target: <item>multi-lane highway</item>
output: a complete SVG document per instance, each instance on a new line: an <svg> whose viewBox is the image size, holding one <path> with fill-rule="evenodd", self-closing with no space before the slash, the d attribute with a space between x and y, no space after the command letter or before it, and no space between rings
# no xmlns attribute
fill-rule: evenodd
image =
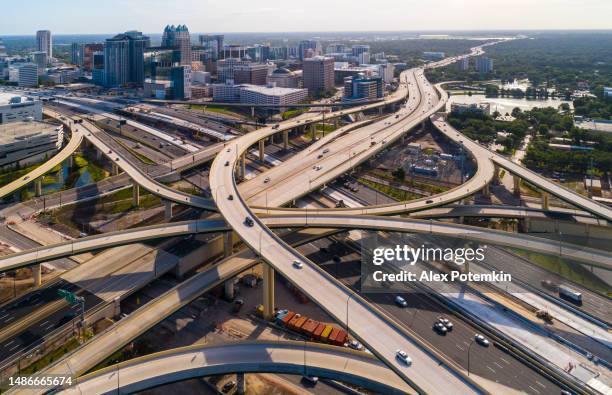
<svg viewBox="0 0 612 395"><path fill-rule="evenodd" d="M397 217L327 215L319 214L307 217L299 215L267 216L260 218L263 224L271 228L319 228L364 229L413 233L418 233L457 238L470 241L476 241L493 245L510 247L526 251L548 254L607 269L612 268L612 252L565 243L561 246L554 240L472 226ZM0 272L14 269L95 250L145 241L201 233L216 233L232 230L224 219L215 219L184 221L137 228L106 233L39 247L0 257Z"/></svg>
<svg viewBox="0 0 612 395"><path fill-rule="evenodd" d="M237 373L280 372L292 374L309 375L336 380L356 385L378 393L391 394L414 394L413 390L375 358L366 353L354 351L346 348L315 343L293 341L271 342L254 342L244 341L219 345L197 345L179 348L145 356L99 370L79 378L78 384L59 392L63 394L109 393L130 393L143 391L150 388L186 379L225 373Z"/></svg>

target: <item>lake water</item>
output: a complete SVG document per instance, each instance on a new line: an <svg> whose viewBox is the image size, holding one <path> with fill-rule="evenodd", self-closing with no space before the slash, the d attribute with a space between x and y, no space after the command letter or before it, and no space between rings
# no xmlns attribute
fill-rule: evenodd
<svg viewBox="0 0 612 395"><path fill-rule="evenodd" d="M497 110L503 115L506 113L511 113L514 108L517 107L524 111L537 107L539 108L550 107L556 108L563 103L569 104L570 108L573 108L573 103L570 101L555 99L540 100L534 99L494 98L488 98L480 94L473 94L472 96L466 95L452 95L449 99L446 110L450 112L450 107L452 103L463 103L467 104L480 103L489 103L491 107L491 113Z"/></svg>

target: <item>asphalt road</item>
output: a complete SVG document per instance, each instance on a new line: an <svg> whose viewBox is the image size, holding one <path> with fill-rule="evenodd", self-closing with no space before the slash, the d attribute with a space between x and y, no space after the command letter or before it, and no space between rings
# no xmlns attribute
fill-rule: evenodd
<svg viewBox="0 0 612 395"><path fill-rule="evenodd" d="M38 247L41 245L34 241L11 229L5 225L0 225L0 240L8 244L21 250L26 250ZM76 262L68 258L63 258L45 262L53 266L64 270L68 270L76 265Z"/></svg>
<svg viewBox="0 0 612 395"><path fill-rule="evenodd" d="M80 305L69 306L68 302L59 302L58 308L46 307L53 311L49 314L42 315L40 319L34 319L26 325L25 320L38 310L43 310L46 306L50 306L55 302L63 299L56 293L60 289L67 290L85 298L85 310L89 309L101 302L101 299L87 291L80 288L75 285L64 280L59 280L14 300L0 308L0 340L0 363L24 350L31 349L42 342L43 337L80 315ZM3 340L2 331L8 329L12 323L21 321L25 322L18 330L17 334Z"/></svg>
<svg viewBox="0 0 612 395"><path fill-rule="evenodd" d="M475 343L470 346L477 329L468 323L454 317L450 311L435 303L420 291L411 288L409 292L401 294L408 303L406 308L399 307L394 303L395 293L371 293L363 295L371 302L391 315L406 327L415 332L432 346L466 370L468 362L468 346L470 350L470 373L517 390L532 394L559 394L561 389L549 380L534 371L510 355L493 346L483 347ZM360 288L361 256L342 243L332 242L328 238L299 247L299 250L314 262L318 262L320 266L349 286L356 290ZM443 336L432 330L432 324L441 316L449 318L454 324L454 330ZM342 261L339 265L331 259L335 255L341 257ZM320 251L320 247L326 247L329 252L325 253Z"/></svg>

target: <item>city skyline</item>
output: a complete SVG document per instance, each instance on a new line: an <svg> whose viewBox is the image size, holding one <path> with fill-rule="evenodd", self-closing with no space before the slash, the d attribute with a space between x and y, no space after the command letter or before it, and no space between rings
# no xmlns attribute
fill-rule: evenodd
<svg viewBox="0 0 612 395"><path fill-rule="evenodd" d="M191 32L240 32L381 31L489 30L586 29L612 29L608 16L612 13L612 4L604 0L589 0L581 2L579 14L575 2L564 0L546 0L535 2L520 0L514 2L509 12L501 12L484 0L472 0L468 2L455 0L441 0L433 4L423 4L412 1L390 0L386 6L369 8L367 13L347 0L340 0L333 3L315 0L307 6L279 7L277 2L266 0L254 4L245 0L234 1L231 6L206 1L184 0L171 2L135 0L131 1L117 0L89 4L86 12L74 6L74 2L67 0L54 1L50 3L37 0L13 5L4 9L0 19L0 35L28 35L42 29L49 29L55 34L103 34L136 29L147 33L160 31L166 24L175 21L189 26ZM555 13L555 18L541 18L552 9ZM124 18L117 18L114 12L119 9L123 9ZM513 9L521 10L520 14L512 14ZM325 8L325 13L311 11ZM266 17L270 23L260 23ZM430 20L431 16L436 16L435 23Z"/></svg>

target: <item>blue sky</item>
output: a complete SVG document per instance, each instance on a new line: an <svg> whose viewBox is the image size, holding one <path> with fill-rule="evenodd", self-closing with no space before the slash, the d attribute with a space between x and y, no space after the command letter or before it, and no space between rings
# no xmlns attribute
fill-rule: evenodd
<svg viewBox="0 0 612 395"><path fill-rule="evenodd" d="M79 0L0 0L0 35L19 34L32 34L39 29L50 29L56 34L97 33L111 33L134 29L149 33L161 31L166 24L186 24L192 32L352 31L401 30L481 30L504 29L612 29L612 0L387 0L379 1L367 0L225 0Z"/></svg>

